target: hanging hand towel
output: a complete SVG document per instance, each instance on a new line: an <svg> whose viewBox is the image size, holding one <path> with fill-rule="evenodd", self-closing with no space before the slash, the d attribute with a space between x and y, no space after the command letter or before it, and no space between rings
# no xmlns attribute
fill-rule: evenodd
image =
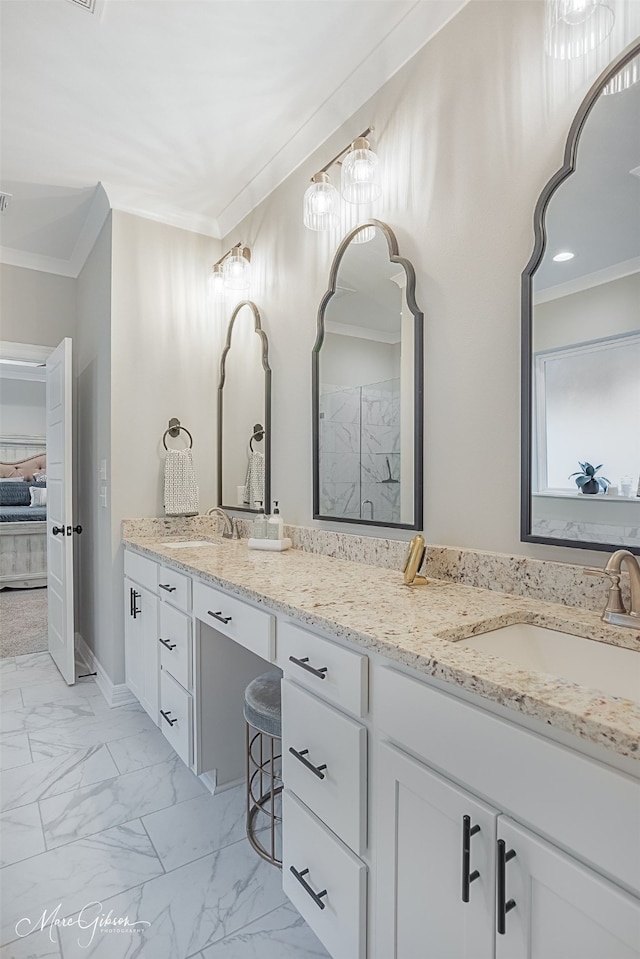
<svg viewBox="0 0 640 959"><path fill-rule="evenodd" d="M245 484L245 501L253 509L258 501L264 502L264 457L262 453L258 451L250 451Z"/></svg>
<svg viewBox="0 0 640 959"><path fill-rule="evenodd" d="M194 470L191 448L183 450L168 450L165 461L164 484L164 503L166 515L197 515L199 510L199 493Z"/></svg>

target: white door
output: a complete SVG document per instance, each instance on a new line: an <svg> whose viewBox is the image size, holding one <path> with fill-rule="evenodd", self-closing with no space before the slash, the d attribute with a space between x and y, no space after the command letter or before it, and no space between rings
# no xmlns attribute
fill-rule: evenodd
<svg viewBox="0 0 640 959"><path fill-rule="evenodd" d="M75 683L74 647L73 554L72 477L72 340L66 337L50 355L46 363L46 444L47 466L48 649L67 684Z"/></svg>
<svg viewBox="0 0 640 959"><path fill-rule="evenodd" d="M378 752L377 825L378 839L375 959L493 959L495 943L494 932L496 811L391 745L382 743Z"/></svg>
<svg viewBox="0 0 640 959"><path fill-rule="evenodd" d="M535 836L523 827L502 816L498 820L498 837L505 842L505 855L515 852L504 865L504 883L499 883L497 908L504 915L504 932L496 936L496 959L625 959L637 959L640 955L640 903L635 899L559 850ZM603 815L615 815L615 811L603 811Z"/></svg>

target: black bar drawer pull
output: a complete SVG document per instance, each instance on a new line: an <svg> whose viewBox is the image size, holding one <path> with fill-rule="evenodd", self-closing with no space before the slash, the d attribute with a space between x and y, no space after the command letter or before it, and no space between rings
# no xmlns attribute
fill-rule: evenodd
<svg viewBox="0 0 640 959"><path fill-rule="evenodd" d="M506 851L505 840L497 840L498 853L497 874L497 933L503 935L506 933L506 919L507 913L515 907L516 903L514 899L506 900L506 863L516 856L515 850Z"/></svg>
<svg viewBox="0 0 640 959"><path fill-rule="evenodd" d="M173 643L173 644L168 640L167 639L159 638L159 642L168 649L171 650L175 649L177 644Z"/></svg>
<svg viewBox="0 0 640 959"><path fill-rule="evenodd" d="M471 843L471 837L475 835L479 832L481 827L477 824L471 827L471 818L467 815L463 815L463 822L462 864L462 902L467 904L470 900L470 884L481 876L478 870L470 871Z"/></svg>
<svg viewBox="0 0 640 959"><path fill-rule="evenodd" d="M326 764L318 766L314 766L306 757L309 751L308 749L298 751L292 747L289 747L289 752L293 755L307 768L317 776L321 780L325 778L323 771L327 768Z"/></svg>
<svg viewBox="0 0 640 959"><path fill-rule="evenodd" d="M159 587L167 591L167 592L171 592L176 591L177 587L173 586L169 584L159 584Z"/></svg>
<svg viewBox="0 0 640 959"><path fill-rule="evenodd" d="M178 722L178 718L170 719L169 718L171 711L166 711L160 710L160 713L169 725L172 726Z"/></svg>
<svg viewBox="0 0 640 959"><path fill-rule="evenodd" d="M316 904L321 909L325 909L325 903L322 902L322 898L328 894L326 889L318 893L315 892L303 877L309 873L309 868L305 869L301 872L297 871L294 866L290 866L290 871L300 883Z"/></svg>
<svg viewBox="0 0 640 959"><path fill-rule="evenodd" d="M137 607L137 599L142 595L134 589L130 587L130 612L131 616L135 619L137 615L141 614L141 609Z"/></svg>
<svg viewBox="0 0 640 959"><path fill-rule="evenodd" d="M222 615L222 611L218 611L214 612L215 611L207 610L208 614L217 620L227 625L232 619L231 615L226 617Z"/></svg>
<svg viewBox="0 0 640 959"><path fill-rule="evenodd" d="M309 662L309 657L297 658L289 655L289 660L320 679L325 679L328 667L324 667L316 668L308 664Z"/></svg>

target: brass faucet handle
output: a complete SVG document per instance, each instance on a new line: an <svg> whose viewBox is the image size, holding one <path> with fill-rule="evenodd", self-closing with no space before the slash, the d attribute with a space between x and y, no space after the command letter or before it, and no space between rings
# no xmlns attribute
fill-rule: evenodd
<svg viewBox="0 0 640 959"><path fill-rule="evenodd" d="M622 599L620 584L621 574L617 572L603 568L593 568L589 567L584 569L588 575L605 577L610 579L611 583L608 593L606 606L603 615L605 618L609 614L615 614L619 613L626 614L627 610Z"/></svg>
<svg viewBox="0 0 640 959"><path fill-rule="evenodd" d="M619 582L620 576L604 568L596 567L585 567L583 571L588 575L593 576L617 578Z"/></svg>

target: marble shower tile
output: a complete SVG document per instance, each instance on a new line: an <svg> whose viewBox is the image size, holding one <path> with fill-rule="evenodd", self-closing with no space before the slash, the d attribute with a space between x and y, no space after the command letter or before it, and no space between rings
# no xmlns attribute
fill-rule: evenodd
<svg viewBox="0 0 640 959"><path fill-rule="evenodd" d="M158 729L139 704L111 709L106 723L104 715L96 715L92 708L91 714L50 726L29 731L29 737L33 750L44 749L47 745L79 748L109 742L149 730Z"/></svg>
<svg viewBox="0 0 640 959"><path fill-rule="evenodd" d="M35 802L13 810L3 811L0 815L0 868L44 852L45 846L38 806Z"/></svg>
<svg viewBox="0 0 640 959"><path fill-rule="evenodd" d="M71 720L82 720L95 719L95 714L88 700L81 699L75 701L58 703L53 702L12 710L2 714L2 735L20 732L31 732Z"/></svg>
<svg viewBox="0 0 640 959"><path fill-rule="evenodd" d="M61 959L61 955L57 931L47 929L40 932L36 932L24 938L15 941L0 948L0 959Z"/></svg>
<svg viewBox="0 0 640 959"><path fill-rule="evenodd" d="M330 959L329 955L317 938L294 907L287 903L243 928L236 933L206 948L203 952L203 959Z"/></svg>
<svg viewBox="0 0 640 959"><path fill-rule="evenodd" d="M156 728L155 728L143 731L135 735L117 739L109 743L108 748L121 774L127 773L171 759L176 754L164 735Z"/></svg>
<svg viewBox="0 0 640 959"><path fill-rule="evenodd" d="M32 758L28 736L25 732L10 736L0 737L0 770L6 770L32 762Z"/></svg>
<svg viewBox="0 0 640 959"><path fill-rule="evenodd" d="M21 692L21 688L13 688L1 691L0 694L0 712L5 712L9 710L14 710L22 708L25 704Z"/></svg>
<svg viewBox="0 0 640 959"><path fill-rule="evenodd" d="M3 774L0 790L2 808L6 810L65 793L91 784L118 776L118 770L106 746L100 745L75 751L65 756L59 756L37 761L7 771Z"/></svg>
<svg viewBox="0 0 640 959"><path fill-rule="evenodd" d="M23 918L27 920L19 925L18 932L24 932L36 926L46 908L48 913L60 903L59 917L72 915L94 900L99 901L109 898L161 874L163 870L142 824L137 820L6 867L0 874L0 885L3 903L2 920L2 942L6 943L16 939L16 924Z"/></svg>
<svg viewBox="0 0 640 959"><path fill-rule="evenodd" d="M77 930L71 926L60 931L65 959L176 959L187 959L212 943L226 937L284 903L280 872L258 857L244 840L147 882L142 886L102 902L103 913L112 910L114 916L128 916L131 921L144 921L150 924L137 935L97 935L90 949L82 949L77 942Z"/></svg>
<svg viewBox="0 0 640 959"><path fill-rule="evenodd" d="M172 870L204 855L243 839L245 835L245 790L243 785L214 795L207 794L143 817L143 823L166 870Z"/></svg>
<svg viewBox="0 0 640 959"><path fill-rule="evenodd" d="M171 760L151 766L42 801L40 805L47 847L51 849L80 837L87 836L202 794L207 790L175 754Z"/></svg>

